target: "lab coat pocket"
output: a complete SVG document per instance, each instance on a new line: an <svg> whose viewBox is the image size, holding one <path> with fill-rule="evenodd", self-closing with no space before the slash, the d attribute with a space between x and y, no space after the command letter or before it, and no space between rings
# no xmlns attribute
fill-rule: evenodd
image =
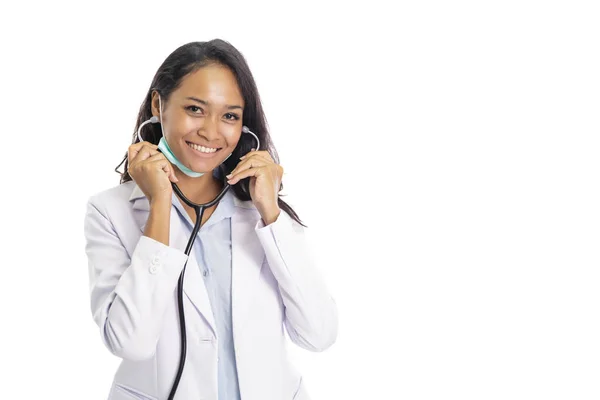
<svg viewBox="0 0 600 400"><path fill-rule="evenodd" d="M115 389L112 396L111 395L110 400L129 400L133 399L142 400L157 400L155 397L145 394L138 390L132 388L125 385L115 383Z"/></svg>

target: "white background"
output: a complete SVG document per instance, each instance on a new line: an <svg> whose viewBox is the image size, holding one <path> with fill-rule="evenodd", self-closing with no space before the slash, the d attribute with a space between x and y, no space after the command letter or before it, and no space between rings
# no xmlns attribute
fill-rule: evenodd
<svg viewBox="0 0 600 400"><path fill-rule="evenodd" d="M2 44L0 114L2 137L0 325L0 398L105 399L118 362L103 346L89 308L87 260L84 251L83 220L88 196L119 184L115 170L130 142L137 112L157 67L179 44L218 37L228 40L245 55L256 79L285 174L286 197L307 224L322 271L339 306L340 328L337 342L324 353L310 353L293 346L293 356L314 399L600 399L600 344L598 129L600 100L599 15L592 2L554 1L360 2L295 2L292 6L250 2L40 2L1 5L0 30Z"/></svg>

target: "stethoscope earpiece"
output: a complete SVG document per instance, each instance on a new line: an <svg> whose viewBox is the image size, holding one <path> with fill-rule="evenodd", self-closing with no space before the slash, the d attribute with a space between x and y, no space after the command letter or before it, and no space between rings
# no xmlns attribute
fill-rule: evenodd
<svg viewBox="0 0 600 400"><path fill-rule="evenodd" d="M260 150L260 141L256 134L253 133L247 126L243 126L242 128L242 132L251 134L256 139L257 145L255 150Z"/></svg>

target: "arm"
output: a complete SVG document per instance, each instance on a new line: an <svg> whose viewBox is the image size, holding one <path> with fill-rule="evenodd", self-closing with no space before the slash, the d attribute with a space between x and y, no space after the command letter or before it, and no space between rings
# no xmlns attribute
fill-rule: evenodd
<svg viewBox="0 0 600 400"><path fill-rule="evenodd" d="M337 307L335 301L330 295L325 284L317 270L304 234L304 228L282 211L275 221L268 225L261 220L257 223L255 230L265 251L267 261L274 276L278 283L285 309L285 325L291 340L300 347L313 351L323 351L332 345L337 338L338 324Z"/></svg>
<svg viewBox="0 0 600 400"><path fill-rule="evenodd" d="M141 236L130 258L116 233L112 224L101 210L99 203L92 198L88 202L84 225L90 282L91 306L94 320L100 329L103 342L113 354L122 358L134 360L146 359L154 355L161 328L164 313L167 307L173 300L173 293L181 271L187 260L185 253L168 245L169 220L165 220L165 208L152 208L145 234ZM145 235L155 235L156 239Z"/></svg>

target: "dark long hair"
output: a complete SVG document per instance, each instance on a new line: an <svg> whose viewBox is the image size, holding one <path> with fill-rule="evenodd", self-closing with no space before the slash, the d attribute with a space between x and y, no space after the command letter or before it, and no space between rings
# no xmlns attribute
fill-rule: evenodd
<svg viewBox="0 0 600 400"><path fill-rule="evenodd" d="M261 144L261 150L267 150L275 162L279 165L279 158L270 136L264 112L254 78L242 54L228 42L219 39L215 39L207 42L192 42L179 47L166 58L156 73L146 96L140 108L132 138L132 144L139 142L136 132L139 126L145 121L152 117L151 106L152 91L157 91L165 103L168 100L172 92L176 90L185 76L207 65L215 63L228 67L235 75L244 100L243 124L258 136ZM243 133L231 157L219 166L221 178L227 175L235 168L240 157L250 151L255 145L254 137ZM251 200L249 189L249 177L241 180L232 187L235 196L244 201ZM149 124L144 127L144 139L157 145L162 136L162 132L158 124ZM133 180L128 172L127 152L123 160L114 170L121 175L120 184ZM292 208L278 195L278 206L300 224L306 227ZM125 162L124 173L117 170ZM283 188L283 183L281 183L280 192Z"/></svg>

